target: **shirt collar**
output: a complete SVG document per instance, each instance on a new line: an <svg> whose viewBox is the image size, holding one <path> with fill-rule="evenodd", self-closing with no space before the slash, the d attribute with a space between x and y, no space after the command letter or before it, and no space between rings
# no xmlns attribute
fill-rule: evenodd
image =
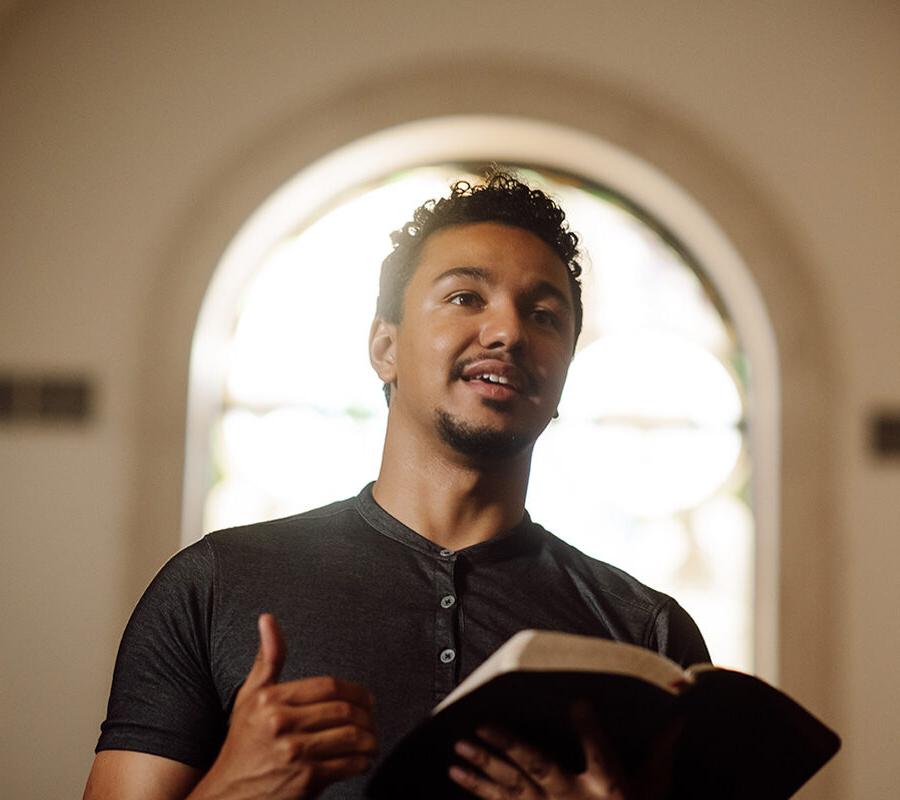
<svg viewBox="0 0 900 800"><path fill-rule="evenodd" d="M356 508L367 523L380 533L391 539L431 557L440 558L448 558L448 551L410 528L392 516L375 501L372 492L374 481L363 488L356 499ZM523 518L516 526L490 539L452 553L455 556L463 556L472 561L491 561L519 554L536 545L542 529L532 521L526 510Z"/></svg>

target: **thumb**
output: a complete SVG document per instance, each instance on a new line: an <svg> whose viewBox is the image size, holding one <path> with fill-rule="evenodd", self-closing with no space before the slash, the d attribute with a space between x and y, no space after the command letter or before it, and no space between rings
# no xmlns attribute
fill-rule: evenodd
<svg viewBox="0 0 900 800"><path fill-rule="evenodd" d="M280 628L274 615L265 612L258 617L259 646L255 660L239 693L241 696L246 693L277 682L285 660L286 649Z"/></svg>

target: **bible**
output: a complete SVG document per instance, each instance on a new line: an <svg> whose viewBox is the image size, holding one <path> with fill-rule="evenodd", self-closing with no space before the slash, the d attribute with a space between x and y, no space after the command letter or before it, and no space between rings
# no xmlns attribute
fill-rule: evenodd
<svg viewBox="0 0 900 800"><path fill-rule="evenodd" d="M675 724L670 797L694 800L777 800L790 797L839 750L841 740L835 733L787 695L757 677L703 663L686 669L656 653L636 646L592 637L534 630L517 633L473 672L388 754L367 784L372 800L434 799L443 800L471 797L447 777L449 766L458 762L452 747L460 738L472 738L477 725L492 724L505 729L543 751L565 769L578 774L586 767L581 745L571 723L570 709L575 702L587 700L625 772L640 770L655 739Z"/></svg>

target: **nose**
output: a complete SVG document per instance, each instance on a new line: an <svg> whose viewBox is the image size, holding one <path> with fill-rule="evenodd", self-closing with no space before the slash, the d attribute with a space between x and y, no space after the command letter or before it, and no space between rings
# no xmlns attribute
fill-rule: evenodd
<svg viewBox="0 0 900 800"><path fill-rule="evenodd" d="M493 349L497 348L513 350L518 348L523 344L525 333L525 327L518 309L512 304L498 304L485 310L480 331L480 345L486 349Z"/></svg>

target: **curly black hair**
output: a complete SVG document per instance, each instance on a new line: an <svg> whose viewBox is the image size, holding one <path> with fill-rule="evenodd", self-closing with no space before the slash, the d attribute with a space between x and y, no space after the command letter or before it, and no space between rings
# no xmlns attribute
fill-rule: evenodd
<svg viewBox="0 0 900 800"><path fill-rule="evenodd" d="M449 197L429 200L416 209L411 220L391 235L393 250L382 262L376 316L397 324L402 318L404 293L417 267L420 254L426 240L433 233L448 226L482 222L495 222L527 230L540 238L555 252L566 267L573 301L576 342L581 330L583 314L580 279L582 268L579 262L578 236L568 228L563 210L544 192L530 187L508 172L492 168L481 184L473 185L463 180L453 183Z"/></svg>

